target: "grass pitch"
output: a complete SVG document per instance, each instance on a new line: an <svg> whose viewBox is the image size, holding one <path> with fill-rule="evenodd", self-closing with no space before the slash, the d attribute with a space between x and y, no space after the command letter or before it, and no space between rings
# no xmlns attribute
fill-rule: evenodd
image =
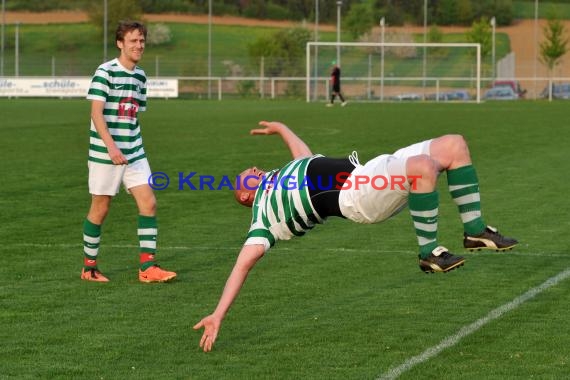
<svg viewBox="0 0 570 380"><path fill-rule="evenodd" d="M519 102L476 104L351 104L344 108L294 102L152 100L142 122L146 150L153 170L166 173L172 179L169 188L158 192L159 260L164 267L178 272L178 280L169 284L140 284L137 279L136 207L124 192L115 199L104 227L99 261L101 269L112 281L106 285L79 281L82 258L81 226L90 202L86 187L89 104L86 100L0 100L0 159L2 163L1 211L0 320L2 327L0 351L0 378L183 379L372 379L395 373L400 378L476 379L565 378L570 371L569 280L561 280L462 337L461 330L570 268L567 186L569 136L566 103ZM198 347L200 334L190 328L214 308L249 226L250 211L235 204L230 190L177 190L178 173L230 177L253 164L269 170L290 159L287 151L277 136L248 136L248 132L261 119L280 120L290 125L316 152L339 157L358 149L361 162L416 141L447 133L461 133L467 138L480 179L484 219L522 242L512 253L464 253L461 223L445 187L445 176L441 177L440 242L468 259L465 266L447 274L424 275L417 267L416 237L407 210L384 224L363 226L335 218L299 239L279 243L255 267L223 325L214 351L206 355ZM412 359L452 337L461 340L414 365Z"/></svg>

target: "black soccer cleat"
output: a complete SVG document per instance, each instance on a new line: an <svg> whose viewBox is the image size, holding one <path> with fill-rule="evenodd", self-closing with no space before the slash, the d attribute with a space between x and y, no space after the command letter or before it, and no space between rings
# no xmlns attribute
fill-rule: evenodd
<svg viewBox="0 0 570 380"><path fill-rule="evenodd" d="M419 266L422 271L426 273L443 272L445 273L463 265L464 265L465 259L460 256L456 256L450 253L444 246L439 246L433 250L428 257L424 258L419 257Z"/></svg>
<svg viewBox="0 0 570 380"><path fill-rule="evenodd" d="M464 247L469 250L472 251L484 249L488 249L498 251L503 251L510 250L519 243L517 240L513 238L506 237L500 234L496 228L489 226L487 226L484 232L476 236L470 236L464 233Z"/></svg>

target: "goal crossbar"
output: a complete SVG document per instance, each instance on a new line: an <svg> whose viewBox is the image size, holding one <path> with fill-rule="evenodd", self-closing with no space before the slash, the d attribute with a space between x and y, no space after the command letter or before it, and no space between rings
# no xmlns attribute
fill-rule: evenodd
<svg viewBox="0 0 570 380"><path fill-rule="evenodd" d="M311 63L310 59L311 55L311 48L314 47L324 46L341 48L339 47L414 47L418 48L439 47L443 47L476 48L476 102L480 104L481 98L481 43L405 43L383 42L315 42L313 41L306 44L306 101L310 103L310 95Z"/></svg>

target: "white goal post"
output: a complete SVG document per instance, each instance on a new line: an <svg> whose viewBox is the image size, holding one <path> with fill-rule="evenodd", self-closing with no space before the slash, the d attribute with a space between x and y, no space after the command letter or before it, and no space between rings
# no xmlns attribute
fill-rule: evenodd
<svg viewBox="0 0 570 380"><path fill-rule="evenodd" d="M335 61L342 68L342 92L353 101L418 100L450 100L452 93L464 93L466 98L454 99L481 102L481 74L482 70L481 47L480 43L415 43L393 42L307 42L306 47L306 102L328 99L330 93L329 82L331 64Z"/></svg>

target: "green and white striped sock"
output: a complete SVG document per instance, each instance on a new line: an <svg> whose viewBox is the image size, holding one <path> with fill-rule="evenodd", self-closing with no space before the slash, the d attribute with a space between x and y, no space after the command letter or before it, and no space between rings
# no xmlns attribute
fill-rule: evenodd
<svg viewBox="0 0 570 380"><path fill-rule="evenodd" d="M140 266L141 270L145 270L151 266L156 265L154 261L154 255L156 254L157 242L157 221L155 216L147 216L139 215L138 218L138 230L137 230L139 242L139 249L141 261Z"/></svg>
<svg viewBox="0 0 570 380"><path fill-rule="evenodd" d="M437 191L429 193L410 193L408 198L409 208L413 221L420 249L420 257L425 258L438 246L437 239L439 195Z"/></svg>
<svg viewBox="0 0 570 380"><path fill-rule="evenodd" d="M98 253L100 243L101 235L101 226L95 224L91 222L87 219L85 219L83 225L84 265L84 269L90 269L98 267L96 261Z"/></svg>
<svg viewBox="0 0 570 380"><path fill-rule="evenodd" d="M454 201L457 205L464 228L465 233L473 236L478 235L484 231L486 226L482 218L478 177L474 168L472 165L469 165L447 171L447 179L450 193Z"/></svg>

